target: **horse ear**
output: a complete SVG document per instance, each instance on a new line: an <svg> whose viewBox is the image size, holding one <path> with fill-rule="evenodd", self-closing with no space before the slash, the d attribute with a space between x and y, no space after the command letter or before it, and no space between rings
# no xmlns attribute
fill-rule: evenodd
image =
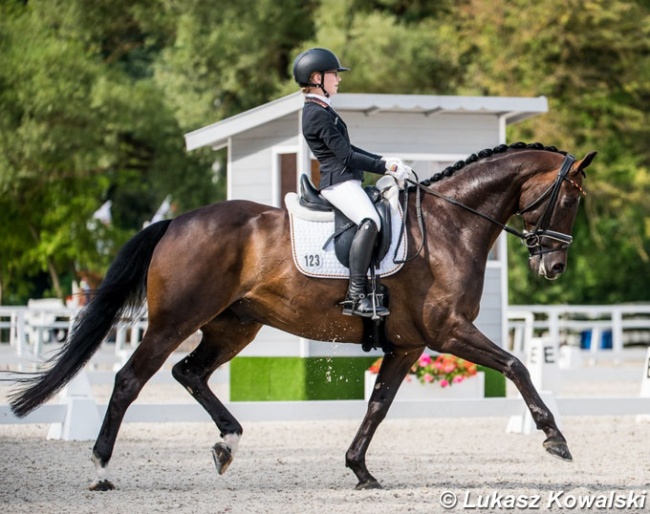
<svg viewBox="0 0 650 514"><path fill-rule="evenodd" d="M581 160L577 162L577 164L572 171L572 175L581 171L584 175L584 170L589 166L597 154L597 152L590 152Z"/></svg>

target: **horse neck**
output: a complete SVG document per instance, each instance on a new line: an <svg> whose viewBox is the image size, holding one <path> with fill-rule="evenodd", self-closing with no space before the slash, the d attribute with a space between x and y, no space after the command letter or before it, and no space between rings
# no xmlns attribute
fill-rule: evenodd
<svg viewBox="0 0 650 514"><path fill-rule="evenodd" d="M468 166L447 179L440 182L439 189L442 193L452 197L464 205L504 223L517 211L522 182L518 163L513 159L499 158L501 159L487 159ZM475 215L465 211L472 216Z"/></svg>
<svg viewBox="0 0 650 514"><path fill-rule="evenodd" d="M540 172L552 169L548 159L539 159L540 151L533 155L531 150L520 150L493 156L469 165L455 172L452 176L435 183L431 187L462 204L495 220L499 223L491 224L491 228L486 231L483 223L476 225L478 215L455 205L448 204L442 208L453 210L453 215L463 224L480 226L480 235L486 238L486 243L491 245L502 230L500 224L505 225L508 221L519 209L519 200L525 183L533 176ZM441 208L439 201L436 208Z"/></svg>
<svg viewBox="0 0 650 514"><path fill-rule="evenodd" d="M507 222L520 208L519 201L527 182L538 174L548 172L559 167L559 163L563 157L561 153L539 150L529 149L525 150L512 150L506 153L490 157L466 166L447 179L440 181L438 186L433 186L441 192L450 196L462 203L503 223Z"/></svg>

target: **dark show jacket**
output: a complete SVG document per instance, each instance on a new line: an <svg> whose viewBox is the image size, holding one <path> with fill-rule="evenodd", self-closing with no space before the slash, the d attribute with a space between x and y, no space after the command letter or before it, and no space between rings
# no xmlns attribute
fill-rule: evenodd
<svg viewBox="0 0 650 514"><path fill-rule="evenodd" d="M385 173L385 163L380 156L351 145L346 125L336 112L324 102L308 97L305 102L302 115L302 128L303 134L313 154L319 162L321 175L319 187L321 189L352 179L363 180L363 171L381 174Z"/></svg>

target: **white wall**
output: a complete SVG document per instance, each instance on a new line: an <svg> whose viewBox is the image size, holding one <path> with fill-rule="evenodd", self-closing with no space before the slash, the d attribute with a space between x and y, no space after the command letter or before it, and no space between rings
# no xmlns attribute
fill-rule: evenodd
<svg viewBox="0 0 650 514"><path fill-rule="evenodd" d="M245 199L271 205L273 201L272 172L273 146L279 146L298 145L298 114L293 114L256 128L233 138L230 149L228 172L229 190L229 199Z"/></svg>
<svg viewBox="0 0 650 514"><path fill-rule="evenodd" d="M465 156L483 149L493 147L500 143L500 121L496 115L450 113L428 116L417 114L383 112L368 116L362 113L344 112L343 116L354 144L375 153L395 155L416 154L453 154ZM266 124L236 136L231 140L228 173L230 199L246 199L266 204L273 204L272 160L275 156L273 148L300 145L299 118L302 114L298 112ZM359 345L323 343L305 340L269 327L264 327L256 339L241 355L305 356L364 355ZM503 287L506 262L489 261L477 325L496 344L502 344L505 331L503 308L507 291Z"/></svg>
<svg viewBox="0 0 650 514"><path fill-rule="evenodd" d="M344 118L354 145L379 154L421 153L468 154L499 144L499 118L494 115L460 114L441 114L428 117L422 114L388 113L379 113L367 116L361 113L345 113Z"/></svg>

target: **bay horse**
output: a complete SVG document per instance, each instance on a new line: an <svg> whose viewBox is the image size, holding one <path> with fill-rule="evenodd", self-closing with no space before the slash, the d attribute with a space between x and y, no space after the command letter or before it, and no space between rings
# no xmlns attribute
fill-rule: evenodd
<svg viewBox="0 0 650 514"><path fill-rule="evenodd" d="M346 280L310 278L298 272L292 259L288 211L237 199L207 206L152 225L142 230L121 249L102 283L78 317L68 339L44 370L18 380L20 386L10 396L13 412L22 417L46 401L84 367L115 323L142 307L146 299L149 324L142 341L116 376L114 388L92 455L98 474L89 489L106 490L115 488L106 473L124 414L148 381L182 342L199 330L203 333L199 346L173 367L172 374L213 418L222 439L211 449L220 475L229 467L244 429L207 385L211 374L252 342L264 324L311 340L364 343L363 318L343 316L339 304L347 286ZM403 379L425 349L451 354L501 372L517 386L538 428L547 435L543 445L551 455L571 461L567 442L534 386L523 363L483 335L473 323L478 314L488 253L503 229L520 237L530 249L530 269L546 279L555 279L565 271L571 230L583 192L584 171L595 157L595 151L578 160L552 147L521 143L484 150L421 183L413 182L409 188L422 196L409 194L407 210L411 221L421 214L420 222L407 224L411 260L397 273L382 279L390 293L390 314L384 327L392 348L385 354L363 421L346 454L346 464L356 476L358 489L382 487L366 468L365 455L374 434L387 413ZM505 225L517 213L523 218L523 233Z"/></svg>

